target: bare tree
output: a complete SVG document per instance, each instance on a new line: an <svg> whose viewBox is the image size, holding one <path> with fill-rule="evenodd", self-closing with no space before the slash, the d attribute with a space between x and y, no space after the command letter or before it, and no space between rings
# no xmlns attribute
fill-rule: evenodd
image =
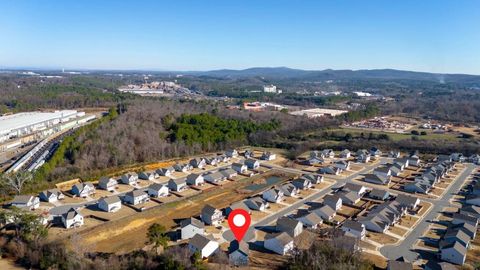
<svg viewBox="0 0 480 270"><path fill-rule="evenodd" d="M20 194L24 186L24 184L32 180L33 178L32 174L29 172L24 171L26 172L20 171L22 172L4 174L0 177L0 181L2 186L6 186L12 189L14 189L17 194Z"/></svg>

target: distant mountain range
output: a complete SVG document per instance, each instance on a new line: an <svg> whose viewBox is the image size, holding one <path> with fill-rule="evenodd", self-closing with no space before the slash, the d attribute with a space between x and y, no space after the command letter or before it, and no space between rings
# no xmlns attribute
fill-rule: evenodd
<svg viewBox="0 0 480 270"><path fill-rule="evenodd" d="M189 74L200 76L223 77L237 78L257 76L268 78L274 78L278 79L285 78L293 78L315 80L327 80L350 79L395 79L422 80L442 82L471 82L480 83L480 75L456 74L443 74L423 72L406 71L391 69L353 70L309 70L293 69L285 67L256 67L240 70L225 69L200 72L192 72Z"/></svg>

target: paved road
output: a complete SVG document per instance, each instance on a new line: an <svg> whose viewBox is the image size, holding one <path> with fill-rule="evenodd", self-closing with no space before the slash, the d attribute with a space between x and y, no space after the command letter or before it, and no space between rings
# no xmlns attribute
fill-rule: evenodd
<svg viewBox="0 0 480 270"><path fill-rule="evenodd" d="M419 255L416 251L412 250L413 246L416 242L425 232L428 228L431 221L435 219L441 212L443 208L451 205L450 201L453 197L462 187L469 176L476 168L476 166L472 164L466 164L466 168L446 190L441 198L437 199L429 211L421 220L414 229L402 242L397 245L387 245L381 248L380 249L380 253L388 259L396 259L402 256L408 261L413 261L417 259Z"/></svg>

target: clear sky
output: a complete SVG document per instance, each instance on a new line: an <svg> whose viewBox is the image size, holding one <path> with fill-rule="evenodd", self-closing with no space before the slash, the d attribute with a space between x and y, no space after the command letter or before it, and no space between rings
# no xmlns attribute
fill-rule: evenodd
<svg viewBox="0 0 480 270"><path fill-rule="evenodd" d="M204 70L224 68L237 69L262 66L284 66L307 69L362 69L389 68L446 73L461 73L480 74L480 0L383 0L379 1L315 0L235 0L148 1L136 0L65 0L61 1L45 0L0 0L0 67L45 67L62 68L188 70Z"/></svg>

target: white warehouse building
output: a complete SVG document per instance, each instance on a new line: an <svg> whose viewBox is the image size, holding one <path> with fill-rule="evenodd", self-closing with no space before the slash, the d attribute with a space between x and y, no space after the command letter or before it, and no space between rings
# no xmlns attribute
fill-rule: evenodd
<svg viewBox="0 0 480 270"><path fill-rule="evenodd" d="M78 112L75 110L60 110L62 111L46 112L26 112L3 116L0 117L0 143L4 142L8 140L32 134L33 133L44 130L61 123L69 121L76 118L85 116L85 112Z"/></svg>

